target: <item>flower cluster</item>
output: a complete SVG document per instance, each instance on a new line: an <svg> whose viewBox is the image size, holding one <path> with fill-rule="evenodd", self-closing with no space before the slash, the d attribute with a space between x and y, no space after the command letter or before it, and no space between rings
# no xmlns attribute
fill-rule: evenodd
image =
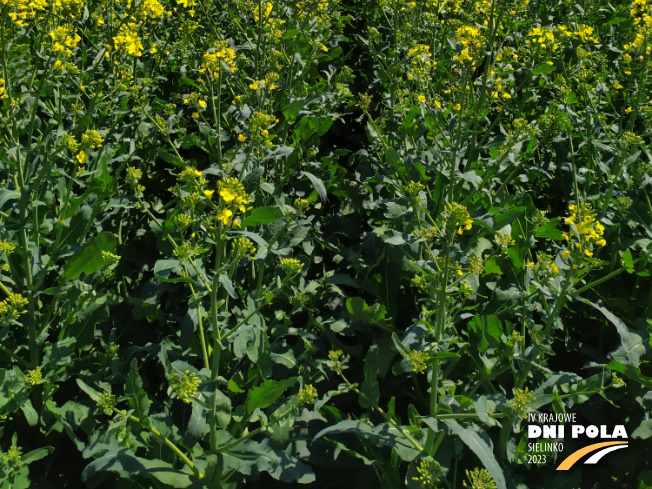
<svg viewBox="0 0 652 489"><path fill-rule="evenodd" d="M144 47L141 39L138 34L138 25L134 23L130 23L121 25L118 35L113 37L116 51L121 51L133 56L138 57L142 56Z"/></svg>
<svg viewBox="0 0 652 489"><path fill-rule="evenodd" d="M11 292L7 298L0 302L0 320L5 320L10 318L15 320L19 319L20 315L25 313L27 310L22 310L30 301L19 294L12 293Z"/></svg>
<svg viewBox="0 0 652 489"><path fill-rule="evenodd" d="M416 468L417 476L411 479L418 484L420 488L428 489L432 489L436 488L443 474L440 464L429 458L422 458L419 464Z"/></svg>
<svg viewBox="0 0 652 489"><path fill-rule="evenodd" d="M480 60L478 59L475 63L474 60L483 56L485 41L479 28L474 26L465 25L458 28L456 31L457 38L462 48L459 55L455 55L454 58L459 64L467 64L474 66L478 64Z"/></svg>
<svg viewBox="0 0 652 489"><path fill-rule="evenodd" d="M215 43L215 47L208 50L203 56L203 61L199 73L203 74L207 72L214 77L219 77L221 67L223 62L229 74L236 71L235 57L236 59L235 50L229 47L227 41L219 41Z"/></svg>
<svg viewBox="0 0 652 489"><path fill-rule="evenodd" d="M311 384L307 384L299 391L298 396L298 402L303 405L311 404L315 402L318 397L318 393L315 387Z"/></svg>
<svg viewBox="0 0 652 489"><path fill-rule="evenodd" d="M648 3L648 0L634 0L631 6L630 15L632 18L635 25L643 24L647 26L652 26L652 4Z"/></svg>
<svg viewBox="0 0 652 489"><path fill-rule="evenodd" d="M253 260L255 256L257 250L253 242L249 238L245 237L238 237L233 240L233 248L234 252L240 256L247 256Z"/></svg>
<svg viewBox="0 0 652 489"><path fill-rule="evenodd" d="M149 16L152 20L154 22L159 19L165 14L165 10L162 4L157 0L143 0L140 4L137 9L137 13L138 17L142 20Z"/></svg>
<svg viewBox="0 0 652 489"><path fill-rule="evenodd" d="M240 220L233 218L235 211L242 213L247 211L252 207L247 207L247 204L252 203L251 198L237 178L224 178L218 184L218 193L220 197L220 208L217 217L225 226L231 223L236 227L240 227Z"/></svg>
<svg viewBox="0 0 652 489"><path fill-rule="evenodd" d="M141 193L145 190L144 186L138 183L140 179L141 179L143 175L142 170L129 166L131 167L127 167L126 172L127 174L125 179L128 185L132 187L137 193Z"/></svg>
<svg viewBox="0 0 652 489"><path fill-rule="evenodd" d="M418 350L412 350L407 356L408 360L411 362L413 371L416 373L423 373L427 370L428 366L427 365L428 355L426 352Z"/></svg>
<svg viewBox="0 0 652 489"><path fill-rule="evenodd" d="M117 404L117 400L115 396L109 393L104 392L97 401L97 408L107 416L113 414L113 410Z"/></svg>
<svg viewBox="0 0 652 489"><path fill-rule="evenodd" d="M254 19L256 23L261 22L264 27L270 31L273 37L277 39L282 37L283 33L281 28L285 21L271 16L274 6L271 2L266 2L263 8L262 14L258 6L255 7L254 12Z"/></svg>
<svg viewBox="0 0 652 489"><path fill-rule="evenodd" d="M39 366L35 369L31 370L27 372L25 380L25 384L29 386L33 386L39 384L42 378L42 372Z"/></svg>
<svg viewBox="0 0 652 489"><path fill-rule="evenodd" d="M15 250L16 246L12 243L5 240L1 240L3 241L0 241L0 252L5 252L3 253L9 254L11 253Z"/></svg>
<svg viewBox="0 0 652 489"><path fill-rule="evenodd" d="M408 56L410 59L410 72L408 75L408 79L420 82L425 81L432 68L436 66L437 62L432 59L432 55L430 52L430 45L417 44L408 50Z"/></svg>
<svg viewBox="0 0 652 489"><path fill-rule="evenodd" d="M299 18L303 20L307 19L314 18L318 24L327 23L328 21L327 13L330 3L323 0L301 0L295 4Z"/></svg>
<svg viewBox="0 0 652 489"><path fill-rule="evenodd" d="M559 45L556 41L553 29L546 27L535 27L528 32L527 37L526 44L542 50L548 50L553 51L558 49Z"/></svg>
<svg viewBox="0 0 652 489"><path fill-rule="evenodd" d="M92 130L86 130L82 135L82 145L90 149L95 149L101 147L104 140L99 132L91 129Z"/></svg>
<svg viewBox="0 0 652 489"><path fill-rule="evenodd" d="M534 393L532 392L526 387L525 389L515 389L513 398L510 402L511 407L518 416L525 419L526 418L529 407L535 400Z"/></svg>
<svg viewBox="0 0 652 489"><path fill-rule="evenodd" d="M558 276L561 272L558 266L554 262L553 257L549 254L542 252L537 252L537 262L528 262L525 266L533 269L537 276L543 279L547 279L552 282L557 274Z"/></svg>
<svg viewBox="0 0 652 489"><path fill-rule="evenodd" d="M476 467L473 471L465 471L467 477L470 485L469 486L465 480L462 485L466 488L475 489L497 489L494 479L492 477L486 469L481 469Z"/></svg>
<svg viewBox="0 0 652 489"><path fill-rule="evenodd" d="M578 206L574 205L569 205L570 216L564 222L570 226L570 236L567 234L563 234L563 238L570 243L574 241L574 247L579 253L591 258L593 255L593 246L606 246L606 241L603 237L605 227L596 219L596 214L589 203L583 202ZM567 250L562 256L566 259L571 253Z"/></svg>
<svg viewBox="0 0 652 489"><path fill-rule="evenodd" d="M186 403L190 403L190 399L195 396L199 388L200 382L196 374L186 371L182 374L172 373L169 378L170 388L175 395L177 397Z"/></svg>
<svg viewBox="0 0 652 489"><path fill-rule="evenodd" d="M280 261L281 266L291 275L300 273L303 267L303 265L301 261L295 258L282 258Z"/></svg>
<svg viewBox="0 0 652 489"><path fill-rule="evenodd" d="M461 235L463 233L463 229L469 231L472 227L473 221L470 216L466 207L457 203L453 202L446 205L444 214L446 218L446 233L448 234L452 232L457 228L457 233Z"/></svg>
<svg viewBox="0 0 652 489"><path fill-rule="evenodd" d="M48 6L47 0L2 0L3 7L5 4L9 11L7 15L18 27L25 26L29 20L35 17L37 11L46 9Z"/></svg>
<svg viewBox="0 0 652 489"><path fill-rule="evenodd" d="M342 350L330 350L328 354L328 358L330 366L336 371L340 371L343 363L341 359L343 352Z"/></svg>
<svg viewBox="0 0 652 489"><path fill-rule="evenodd" d="M50 31L49 35L53 43L52 50L56 53L64 53L65 57L70 57L72 55L72 51L77 45L80 42L81 38L75 31L73 27L67 24L64 24Z"/></svg>

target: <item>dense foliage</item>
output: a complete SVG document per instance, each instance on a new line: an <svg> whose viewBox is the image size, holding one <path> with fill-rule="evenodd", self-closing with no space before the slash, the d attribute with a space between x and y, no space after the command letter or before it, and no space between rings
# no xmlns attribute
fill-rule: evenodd
<svg viewBox="0 0 652 489"><path fill-rule="evenodd" d="M652 367L652 227L651 82L652 6L645 0L607 2L446 0L0 0L0 487L164 488L314 487L505 488L652 487ZM598 466L555 472L563 454L548 453L537 465L528 455L526 417L534 412L574 413L588 425L625 424L631 444ZM581 447L568 442L565 454Z"/></svg>

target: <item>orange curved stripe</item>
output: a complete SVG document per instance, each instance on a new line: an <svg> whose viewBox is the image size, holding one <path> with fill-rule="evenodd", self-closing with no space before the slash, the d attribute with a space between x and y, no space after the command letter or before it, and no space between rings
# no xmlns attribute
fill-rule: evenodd
<svg viewBox="0 0 652 489"><path fill-rule="evenodd" d="M595 444L590 445L582 448L574 452L570 455L558 466L556 470L568 470L581 458L585 455L589 453L597 450L604 447L615 445L627 444L629 442L623 441L613 441L611 442L603 442Z"/></svg>

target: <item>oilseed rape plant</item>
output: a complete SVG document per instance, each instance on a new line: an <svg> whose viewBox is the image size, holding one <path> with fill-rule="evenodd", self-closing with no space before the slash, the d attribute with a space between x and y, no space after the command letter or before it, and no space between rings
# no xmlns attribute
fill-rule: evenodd
<svg viewBox="0 0 652 489"><path fill-rule="evenodd" d="M459 488L617 487L648 487L652 329L652 163L650 159L652 10L648 1L589 2L508 0L0 0L0 487L204 488L313 487ZM582 425L623 425L630 447L568 471L555 470L571 453L603 440L549 439L556 449L533 449L527 426L540 416L575 416Z"/></svg>

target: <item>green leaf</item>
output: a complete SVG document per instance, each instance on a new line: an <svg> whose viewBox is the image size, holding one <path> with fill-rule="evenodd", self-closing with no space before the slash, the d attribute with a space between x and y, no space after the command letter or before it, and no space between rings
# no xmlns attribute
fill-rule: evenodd
<svg viewBox="0 0 652 489"><path fill-rule="evenodd" d="M550 66L545 63L543 63L531 71L532 75L539 75L552 72L556 70L554 66Z"/></svg>
<svg viewBox="0 0 652 489"><path fill-rule="evenodd" d="M381 424L377 426L372 426L365 423L353 420L344 420L326 428L315 435L313 441L327 435L354 434L371 442L377 446L389 447L395 450L399 457L405 461L410 461L417 457L420 453L397 428L388 423Z"/></svg>
<svg viewBox="0 0 652 489"><path fill-rule="evenodd" d="M446 424L450 432L455 435L459 436L463 443L469 447L476 455L492 477L498 489L506 489L506 481L502 470L495 457L491 446L481 435L488 439L484 433L481 434L475 427L463 427L458 422L453 419L443 419L442 421ZM431 418L423 418L428 425L430 421L435 421Z"/></svg>
<svg viewBox="0 0 652 489"><path fill-rule="evenodd" d="M271 477L285 483L297 482L303 484L307 484L315 481L315 476L311 468L286 452L277 448L270 440L264 438L261 442L248 440L243 441L222 453L224 468L231 469L245 475L252 475L263 471L269 473Z"/></svg>
<svg viewBox="0 0 652 489"><path fill-rule="evenodd" d="M125 383L125 394L128 396L129 404L139 418L146 417L149 413L149 408L151 403L143 387L142 381L137 371L138 363L136 357L131 361L130 370Z"/></svg>
<svg viewBox="0 0 652 489"><path fill-rule="evenodd" d="M27 465L31 463L42 459L54 452L54 447L50 446L46 446L48 447L44 447L30 451L22 456L21 460L24 465Z"/></svg>
<svg viewBox="0 0 652 489"><path fill-rule="evenodd" d="M268 224L283 216L280 209L276 207L260 207L252 210L243 220L241 224L243 228L260 224Z"/></svg>
<svg viewBox="0 0 652 489"><path fill-rule="evenodd" d="M388 147L385 152L385 158L390 168L396 168L400 163L400 157L396 150L392 147Z"/></svg>
<svg viewBox="0 0 652 489"><path fill-rule="evenodd" d="M378 362L379 361L378 356L379 353L377 345L372 345L369 349L365 358L365 363L364 372L365 378L361 385L359 400L360 406L365 409L374 406L376 406L380 398L380 391L377 376L379 371Z"/></svg>
<svg viewBox="0 0 652 489"><path fill-rule="evenodd" d="M593 307L602 313L615 327L621 339L621 346L616 350L611 353L613 359L625 365L637 368L640 366L640 358L645 352L645 347L641 336L631 331L623 321L612 313L607 309L586 299L582 299L583 302Z"/></svg>
<svg viewBox="0 0 652 489"><path fill-rule="evenodd" d="M622 263L628 273L633 273L633 267L634 263L633 262L633 258L630 250L628 249L627 249L623 252L622 257Z"/></svg>
<svg viewBox="0 0 652 489"><path fill-rule="evenodd" d="M652 378L641 374L640 369L631 366L625 365L613 359L609 364L606 365L606 368L620 373L629 378L639 383L649 389L652 389Z"/></svg>
<svg viewBox="0 0 652 489"><path fill-rule="evenodd" d="M372 306L368 306L362 297L355 297L347 299L346 306L350 314L352 322L359 321L368 324L380 326L387 329L387 323L384 319L387 313L386 308L382 305L377 303Z"/></svg>
<svg viewBox="0 0 652 489"><path fill-rule="evenodd" d="M180 489L190 486L193 482L192 474L187 472L191 469L184 467L183 471L175 469L173 465L158 459L150 460L136 456L133 452L126 448L122 447L117 450L111 450L89 464L82 472L82 481L86 482L91 487L97 487L98 483L93 480L104 472L113 472L124 478L132 478L136 476L140 476L150 479L154 479L168 486Z"/></svg>
<svg viewBox="0 0 652 489"><path fill-rule="evenodd" d="M308 177L314 186L322 202L325 202L327 199L327 193L326 188L322 180L317 177L311 173L303 170L302 174Z"/></svg>
<svg viewBox="0 0 652 489"><path fill-rule="evenodd" d="M78 278L83 273L89 275L99 270L105 266L102 256L102 252L109 252L114 253L116 249L116 240L112 233L107 232L103 232L86 244L81 252L72 258L64 269L63 280L68 281Z"/></svg>
<svg viewBox="0 0 652 489"><path fill-rule="evenodd" d="M290 387L296 383L296 378L291 378L280 381L270 380L266 380L260 385L250 390L246 400L247 411L250 413L259 408L264 409L272 404Z"/></svg>
<svg viewBox="0 0 652 489"><path fill-rule="evenodd" d="M2 209L4 205L8 200L12 200L20 198L21 193L15 190L3 189L1 190L0 191L0 209Z"/></svg>
<svg viewBox="0 0 652 489"><path fill-rule="evenodd" d="M93 388L88 385L82 380L78 378L77 377L76 382L83 392L84 391L93 401L98 402L101 398L102 394Z"/></svg>
<svg viewBox="0 0 652 489"><path fill-rule="evenodd" d="M86 234L94 210L88 205L84 204L75 213L70 220L70 223L67 229L63 232L61 242L62 243L61 248L65 248L82 243Z"/></svg>
<svg viewBox="0 0 652 489"><path fill-rule="evenodd" d="M162 260L157 260L154 266L154 273L157 279L163 282L170 283L187 282L192 283L193 279L190 277L181 277L169 278L173 274L177 274L183 269L178 259L164 259Z"/></svg>
<svg viewBox="0 0 652 489"><path fill-rule="evenodd" d="M499 346L501 342L500 340L502 333L502 326L497 317L491 315L487 316L481 316L475 315L468 324L468 328L471 339L474 341L479 351L483 352L490 347L495 348Z"/></svg>
<svg viewBox="0 0 652 489"><path fill-rule="evenodd" d="M563 240L563 233L556 228L561 218L554 218L544 225L537 227L534 235L538 238L544 238L556 240L560 241Z"/></svg>

